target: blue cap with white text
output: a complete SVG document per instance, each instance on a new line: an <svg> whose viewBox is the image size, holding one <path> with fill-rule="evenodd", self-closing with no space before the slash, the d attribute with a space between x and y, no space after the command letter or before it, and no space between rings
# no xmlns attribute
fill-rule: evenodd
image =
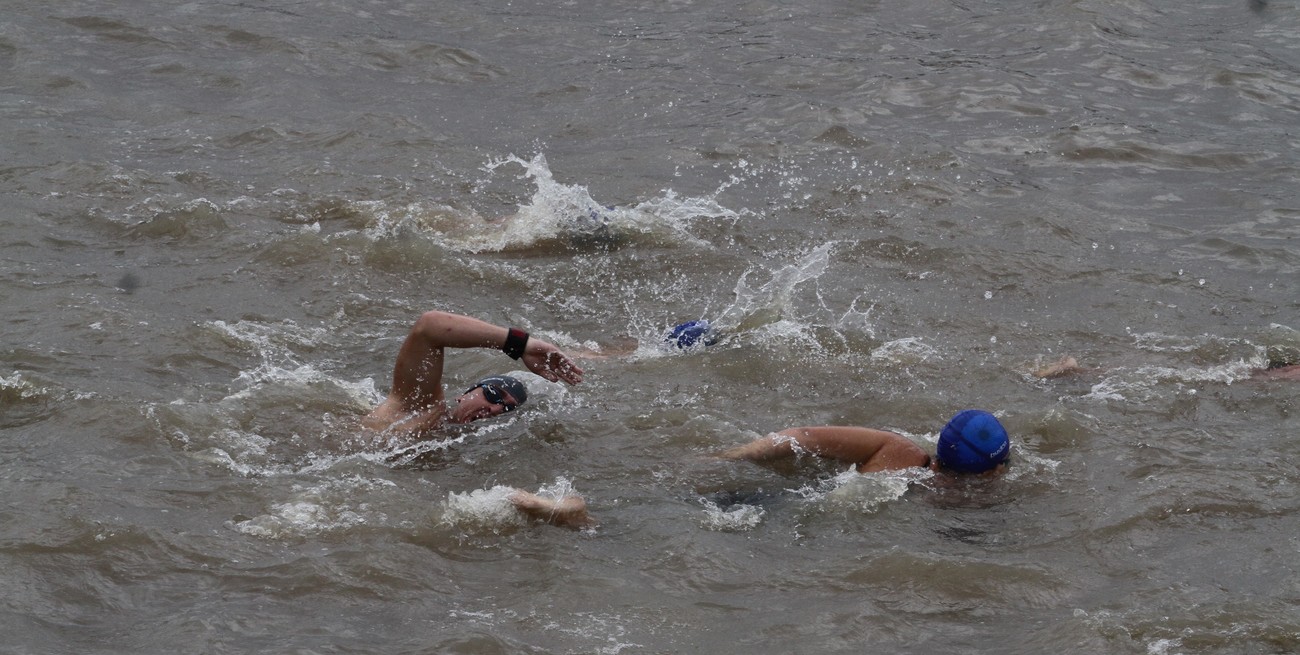
<svg viewBox="0 0 1300 655"><path fill-rule="evenodd" d="M1008 459L1010 442L1006 431L999 421L990 413L974 409L961 411L953 417L943 429L940 435L937 448L937 458L942 466L953 471L965 473L978 473L991 470Z"/></svg>

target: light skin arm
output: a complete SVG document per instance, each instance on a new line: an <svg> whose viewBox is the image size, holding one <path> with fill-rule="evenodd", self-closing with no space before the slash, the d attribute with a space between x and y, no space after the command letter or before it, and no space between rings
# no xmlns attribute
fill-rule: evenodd
<svg viewBox="0 0 1300 655"><path fill-rule="evenodd" d="M550 499L522 490L515 490L507 499L522 513L529 518L558 526L579 529L596 523L587 513L585 500L578 496L570 495L557 499Z"/></svg>
<svg viewBox="0 0 1300 655"><path fill-rule="evenodd" d="M1085 368L1079 365L1075 357L1069 356L1063 356L1060 360L1035 370L1032 375L1041 379L1053 379L1078 374L1104 372L1104 369L1094 368ZM1300 380L1300 364L1291 364L1255 370L1250 374L1254 378L1262 378Z"/></svg>
<svg viewBox="0 0 1300 655"><path fill-rule="evenodd" d="M508 328L493 325L471 317L439 311L430 311L423 314L415 323L399 351L393 375L393 382L390 400L399 401L404 411L415 411L430 407L443 400L446 394L442 383L445 348L481 348L500 349L506 341ZM562 381L575 385L582 380L583 371L566 355L553 345L540 339L530 337L521 360L529 370L550 381Z"/></svg>
<svg viewBox="0 0 1300 655"><path fill-rule="evenodd" d="M783 459L806 453L855 465L859 472L866 473L887 470L895 470L924 465L929 458L921 448L902 436L892 432L862 427L840 426L817 426L792 428L766 436L744 445L721 452L719 456L728 459L742 459L759 463Z"/></svg>
<svg viewBox="0 0 1300 655"><path fill-rule="evenodd" d="M1253 373L1253 377L1269 379L1294 380L1300 380L1300 364L1292 364L1269 369L1259 370Z"/></svg>

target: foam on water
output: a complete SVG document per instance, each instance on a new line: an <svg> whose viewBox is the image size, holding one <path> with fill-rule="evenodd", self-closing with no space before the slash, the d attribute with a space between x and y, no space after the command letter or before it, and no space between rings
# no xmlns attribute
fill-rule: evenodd
<svg viewBox="0 0 1300 655"><path fill-rule="evenodd" d="M763 523L769 511L780 512L790 510L788 500L795 500L803 509L815 512L845 510L855 514L872 514L887 504L903 497L914 484L931 479L935 475L929 470L920 468L865 474L858 473L855 467L849 466L831 476L806 481L797 486L770 493L762 490L741 492L723 492L711 494L701 498L703 509L700 524L707 529L724 532L745 531L753 530ZM796 452L804 452L795 444ZM932 443L938 437L930 437Z"/></svg>
<svg viewBox="0 0 1300 655"><path fill-rule="evenodd" d="M912 365L922 363L929 360L937 355L937 350L925 343L919 337L908 337L887 342L876 348L871 353L871 359L884 361L896 365Z"/></svg>
<svg viewBox="0 0 1300 655"><path fill-rule="evenodd" d="M859 311L855 304L846 310L833 310L821 301L819 292L806 290L807 285L816 285L830 265L834 244L827 243L804 252L791 253L780 262L794 261L774 267L751 266L739 275L733 285L730 302L715 310L710 307L707 299L692 298L690 304L673 303L679 308L666 313L651 315L643 309L632 308L633 314L628 321L636 342L631 359L642 360L700 353L747 343L783 344L788 347L802 346L808 352L821 352L826 346L822 341L828 333L842 343L846 333L873 336L874 330L869 319L870 311ZM665 338L673 326L690 320L706 320L710 323L716 343L707 347L678 348L665 344ZM590 346L570 339L569 345ZM588 349L599 352L603 349L597 345Z"/></svg>
<svg viewBox="0 0 1300 655"><path fill-rule="evenodd" d="M1177 385L1184 393L1196 393L1197 388L1204 384L1230 384L1251 378L1253 372L1262 368L1262 362L1238 360L1221 364L1202 367L1192 366L1183 367L1154 365L1115 368L1107 371L1101 380L1092 385L1091 390L1083 398L1087 400L1139 403L1160 397L1168 391L1164 388L1171 384Z"/></svg>
<svg viewBox="0 0 1300 655"><path fill-rule="evenodd" d="M298 359L295 350L310 351L327 343L331 332L324 327L304 328L289 320L273 323L244 320L231 323L221 320L216 320L205 324L207 328L219 335L224 339L256 354L265 362L295 363Z"/></svg>
<svg viewBox="0 0 1300 655"><path fill-rule="evenodd" d="M442 521L446 524L463 530L486 529L499 529L507 527L518 527L526 524L525 518L513 505L508 498L516 490L512 487L498 485L487 489L478 489L462 493L450 492L443 504Z"/></svg>
<svg viewBox="0 0 1300 655"><path fill-rule="evenodd" d="M0 397L6 401L6 406L11 403L32 401L47 398L51 395L49 389L37 385L25 377L21 372L16 371L7 377L0 376Z"/></svg>
<svg viewBox="0 0 1300 655"><path fill-rule="evenodd" d="M386 525L391 521L384 512L356 499L369 497L375 493L396 488L396 483L386 480L355 476L327 479L294 486L292 498L271 505L265 513L251 518L231 521L230 527L245 534L268 539L278 539L347 531L361 525Z"/></svg>
<svg viewBox="0 0 1300 655"><path fill-rule="evenodd" d="M372 243L399 242L412 237L425 240L432 245L463 253L508 252L550 247L571 251L612 249L638 242L664 246L711 247L691 233L691 228L700 221L739 220L740 214L720 204L715 196L688 197L666 188L659 195L630 205L616 206L594 199L584 185L557 182L542 152L528 159L513 155L487 161L481 169L491 177L504 167L517 166L523 170L519 177L534 186L532 194L509 214L483 216L472 210L455 207L425 199L410 202L371 200L314 201L310 198L290 199L296 208L287 212L287 220L300 224L299 233L320 235L326 241L345 241L359 234ZM476 184L475 194L488 184L487 179ZM326 229L321 226L324 219L336 224ZM279 195L295 195L282 189Z"/></svg>
<svg viewBox="0 0 1300 655"><path fill-rule="evenodd" d="M513 487L497 485L489 488L473 490L461 493L451 491L443 505L442 523L457 529L466 531L485 530L495 531L506 528L528 525L527 519L509 500L510 495L517 490ZM550 484L541 486L536 493L543 498L558 500L572 496L579 495L571 481L561 475Z"/></svg>
<svg viewBox="0 0 1300 655"><path fill-rule="evenodd" d="M830 488L821 495L821 502L828 508L847 509L863 513L873 513L885 504L899 499L906 493L913 483L934 476L930 471L921 469L893 472L861 474L851 469L838 474L831 482Z"/></svg>
<svg viewBox="0 0 1300 655"><path fill-rule="evenodd" d="M93 395L85 392L71 394L52 386L44 384L19 371L15 371L8 377L0 376L0 407L4 408L0 415L0 426L11 427L22 425L38 420L54 411L56 402L68 397L77 398L89 398Z"/></svg>
<svg viewBox="0 0 1300 655"><path fill-rule="evenodd" d="M742 532L752 530L762 523L766 511L759 506L741 503L736 504L725 508L705 500L701 524L703 528L720 532Z"/></svg>
<svg viewBox="0 0 1300 655"><path fill-rule="evenodd" d="M713 321L723 330L740 331L751 330L781 319L791 311L796 289L808 282L817 280L827 269L830 263L830 254L834 244L826 243L803 254L790 257L795 262L770 272L768 280L760 285L751 285L749 279L754 269L747 270L737 281L734 288L734 303L723 309Z"/></svg>
<svg viewBox="0 0 1300 655"><path fill-rule="evenodd" d="M411 226L434 235L442 245L455 250L473 253L520 250L551 242L559 242L568 247L615 248L629 241L643 239L662 244L707 246L691 234L689 228L695 221L707 219L735 219L737 214L719 204L715 199L702 197L680 197L673 190L665 190L661 196L626 207L611 206L593 199L585 186L564 184L555 180L543 154L539 153L527 160L513 155L487 162L482 169L490 175L507 165L516 165L524 169L521 178L529 181L536 187L527 202L519 205L513 215L483 218L472 214L438 211L432 217L420 208L393 211L380 205L370 209L382 230L369 232L372 237L391 234L394 225Z"/></svg>

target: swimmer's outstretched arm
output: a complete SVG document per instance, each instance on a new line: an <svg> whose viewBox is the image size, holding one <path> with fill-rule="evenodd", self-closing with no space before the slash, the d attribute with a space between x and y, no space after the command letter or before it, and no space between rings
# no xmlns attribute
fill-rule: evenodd
<svg viewBox="0 0 1300 655"><path fill-rule="evenodd" d="M592 525L596 522L587 513L585 500L578 496L570 495L557 499L545 498L523 490L515 490L507 499L521 512L530 518L558 526L578 529Z"/></svg>
<svg viewBox="0 0 1300 655"><path fill-rule="evenodd" d="M900 435L886 431L862 427L840 426L820 426L791 428L766 436L744 445L721 452L718 456L727 459L742 459L759 463L792 457L801 454L810 454L864 466L872 459L891 454L895 451L917 452L924 457L919 447Z"/></svg>
<svg viewBox="0 0 1300 655"><path fill-rule="evenodd" d="M1300 380L1300 364L1288 364L1259 370L1252 373L1252 377L1270 379L1293 380Z"/></svg>
<svg viewBox="0 0 1300 655"><path fill-rule="evenodd" d="M594 349L583 346L572 347L567 351L574 359L583 360L604 360L626 356L636 351L639 344L637 339L630 336L624 335L605 343L599 344Z"/></svg>
<svg viewBox="0 0 1300 655"><path fill-rule="evenodd" d="M1086 368L1080 365L1073 356L1064 356L1055 362L1032 371L1033 376L1042 379L1053 379L1078 374L1104 372L1102 368ZM1256 378L1289 379L1300 380L1300 364L1284 364L1277 366L1270 365L1266 368L1258 369L1251 371L1251 377Z"/></svg>
<svg viewBox="0 0 1300 655"><path fill-rule="evenodd" d="M1053 379L1083 372L1086 370L1078 364L1076 358L1067 355L1062 357L1057 361L1039 368L1032 372L1032 376L1042 379Z"/></svg>

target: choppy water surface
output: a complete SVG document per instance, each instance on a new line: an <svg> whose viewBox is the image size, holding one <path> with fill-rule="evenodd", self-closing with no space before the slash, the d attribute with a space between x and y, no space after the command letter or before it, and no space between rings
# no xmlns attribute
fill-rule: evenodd
<svg viewBox="0 0 1300 655"><path fill-rule="evenodd" d="M1257 378L1256 369L1300 356L1300 215L1296 126L1300 117L1300 9L1290 0L735 3L71 2L0 2L1 292L6 330L0 353L1 627L7 652L904 653L1286 653L1299 651L1300 383ZM395 351L418 312L438 307L524 328L566 347L607 349L638 339L632 355L587 361L587 383L568 389L526 375L536 399L525 411L457 430L411 451L358 448L351 424L386 392ZM842 423L894 429L929 447L950 414L967 406L994 409L1014 434L1014 467L1003 479L944 485L923 475L852 476L832 467L765 468L712 461L705 455L784 426ZM601 524L580 532L526 524L505 506L506 487L585 495ZM725 339L702 352L666 352L654 344L672 323L706 316L725 327ZM456 351L448 359L451 388L514 365L498 352ZM1095 371L1045 382L1028 372L1070 353Z"/></svg>

